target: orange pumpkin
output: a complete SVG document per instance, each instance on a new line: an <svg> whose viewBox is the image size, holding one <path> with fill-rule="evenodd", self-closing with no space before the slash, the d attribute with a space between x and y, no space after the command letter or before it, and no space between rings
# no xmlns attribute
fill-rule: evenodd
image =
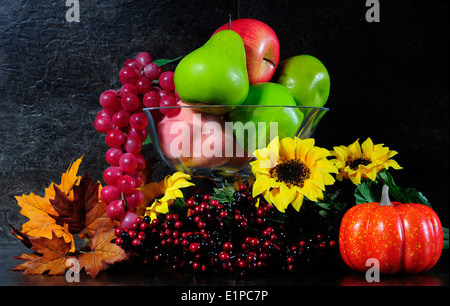
<svg viewBox="0 0 450 306"><path fill-rule="evenodd" d="M443 246L443 233L441 223L436 213L430 207L420 204L402 204L398 202L390 202L388 194L389 188L385 185L383 189L380 203L366 203L357 205L348 210L341 221L339 236L339 244L341 256L347 265L356 270L366 271L372 266L366 266L367 259L374 258L378 260L381 273L392 274L399 272L417 273L431 269L439 260Z"/></svg>

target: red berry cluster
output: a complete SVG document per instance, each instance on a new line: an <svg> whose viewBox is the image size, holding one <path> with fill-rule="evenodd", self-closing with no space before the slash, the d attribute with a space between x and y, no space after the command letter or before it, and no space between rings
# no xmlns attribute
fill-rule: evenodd
<svg viewBox="0 0 450 306"><path fill-rule="evenodd" d="M300 239L297 233L287 230L285 226L276 222L272 222L271 217L275 212L274 208L261 199L259 207L255 207L255 201L250 195L247 186L243 185L233 195L233 202L220 202L207 194L196 194L191 198L187 199L186 206L175 213L170 213L153 221L147 216L142 219L138 217L132 224L130 228L117 228L115 243L126 249L132 249L143 256L168 265L174 269L186 267L197 273L209 271L226 271L238 276L277 270L286 271L305 271L314 267L314 265L330 261L330 258L337 258L338 250L335 240L320 234L313 238L307 239Z"/></svg>
<svg viewBox="0 0 450 306"><path fill-rule="evenodd" d="M106 185L101 192L102 199L108 204L107 213L111 219L119 220L127 226L136 218L135 212L137 207L143 203L143 195L137 188L141 186L143 182L141 172L145 167L146 161L141 152L143 143L148 136L147 126L149 122L147 115L143 112L143 107L176 106L179 100L176 94L174 83L174 71L165 71L153 61L151 55L146 52L141 52L133 59L126 60L119 74L119 80L122 86L119 90L108 90L101 94L99 101L103 109L98 113L94 122L94 126L97 131L105 134L105 141L109 149L106 154L105 158L109 166L102 175ZM170 108L151 112L154 121L158 121L165 115L175 116L180 110L179 108Z"/></svg>

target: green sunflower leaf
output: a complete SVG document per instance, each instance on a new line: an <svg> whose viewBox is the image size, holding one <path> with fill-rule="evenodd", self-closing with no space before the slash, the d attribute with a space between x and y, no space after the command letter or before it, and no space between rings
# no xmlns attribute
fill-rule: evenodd
<svg viewBox="0 0 450 306"><path fill-rule="evenodd" d="M375 181L368 179L363 180L356 188L354 193L356 204L378 202L380 202L382 186L387 185L389 189L390 200L402 203L414 203L423 204L431 207L431 205L426 197L421 192L414 188L407 188L399 186L396 184L391 174L387 170L383 170L379 172Z"/></svg>
<svg viewBox="0 0 450 306"><path fill-rule="evenodd" d="M355 197L355 203L358 204L366 203L379 202L381 198L381 187L376 183L378 182L369 180L365 180L362 182L356 187L354 195Z"/></svg>

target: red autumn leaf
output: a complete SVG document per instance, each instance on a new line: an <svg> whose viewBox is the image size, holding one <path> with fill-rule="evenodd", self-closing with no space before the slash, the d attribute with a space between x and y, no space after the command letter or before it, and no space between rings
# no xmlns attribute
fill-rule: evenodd
<svg viewBox="0 0 450 306"><path fill-rule="evenodd" d="M86 215L90 213L90 211L96 207L98 203L98 197L99 183L93 184L93 179L86 173L80 181L79 185L73 185L73 199L71 199L60 189L56 185L54 186L55 192L55 198L49 201L58 214L58 216L48 214L56 220L56 224L63 226L68 223L69 232L73 234L81 232L86 226Z"/></svg>

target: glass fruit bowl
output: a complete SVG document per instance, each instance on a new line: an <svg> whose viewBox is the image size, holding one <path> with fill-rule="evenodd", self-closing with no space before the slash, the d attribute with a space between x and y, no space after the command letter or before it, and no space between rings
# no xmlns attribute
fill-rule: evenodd
<svg viewBox="0 0 450 306"><path fill-rule="evenodd" d="M154 147L160 155L163 161L174 170L197 176L209 176L218 181L248 177L252 175L251 168L249 164L254 158L253 154L256 149L266 148L271 139L279 135L280 139L286 137L298 137L303 139L312 137L322 117L330 109L326 108L291 106L265 106L243 105L239 106L217 105L208 105L194 106L181 103L177 106L144 108L143 111L149 119L148 128L149 135Z"/></svg>

